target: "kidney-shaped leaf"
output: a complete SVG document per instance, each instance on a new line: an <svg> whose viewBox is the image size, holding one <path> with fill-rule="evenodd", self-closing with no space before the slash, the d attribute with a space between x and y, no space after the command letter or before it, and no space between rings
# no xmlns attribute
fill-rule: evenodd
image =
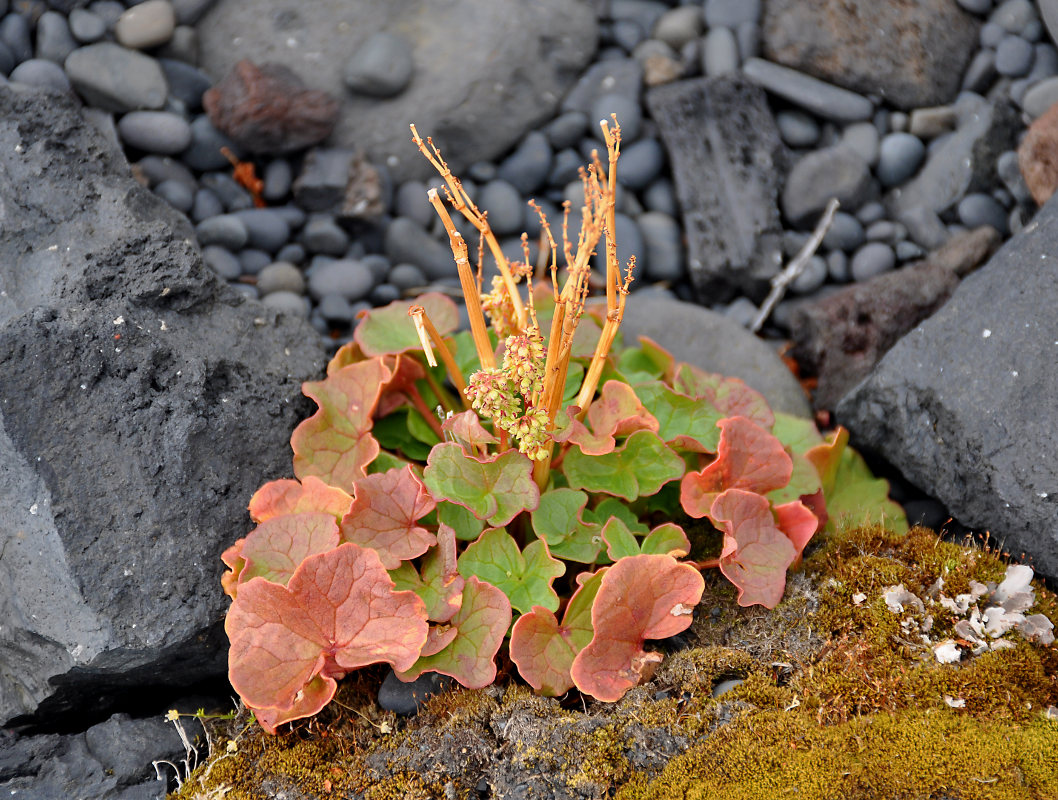
<svg viewBox="0 0 1058 800"><path fill-rule="evenodd" d="M677 448L691 452L716 453L720 432L716 423L725 415L711 404L675 391L660 381L652 381L636 386L636 392L659 423L658 434L667 443Z"/></svg>
<svg viewBox="0 0 1058 800"><path fill-rule="evenodd" d="M690 543L683 529L675 523L664 523L656 527L647 534L641 544L634 534L619 517L614 516L603 526L602 535L607 545L607 554L611 560L616 561L622 558L642 554L664 554L679 558L687 555L690 551Z"/></svg>
<svg viewBox="0 0 1058 800"><path fill-rule="evenodd" d="M397 300L382 308L378 308L364 312L354 331L354 340L366 356L374 356L402 353L409 350L419 350L422 346L407 310L413 305L422 306L433 324L442 335L457 329L459 320L457 308L453 301L440 293L433 292L422 295L414 300Z"/></svg>
<svg viewBox="0 0 1058 800"><path fill-rule="evenodd" d="M375 549L386 569L395 569L401 561L409 560L425 553L436 541L434 534L416 524L419 519L433 510L436 504L409 464L402 469L369 475L357 481L354 488L355 497L349 510L341 520L341 540Z"/></svg>
<svg viewBox="0 0 1058 800"><path fill-rule="evenodd" d="M570 426L563 434L554 436L559 441L568 440L576 444L585 455L594 456L612 452L616 444L616 437L625 436L637 430L658 431L658 422L643 405L633 389L626 383L610 379L603 386L600 395L591 402L587 411L587 419L590 424L590 429L570 414Z"/></svg>
<svg viewBox="0 0 1058 800"><path fill-rule="evenodd" d="M706 372L690 364L682 363L677 366L672 386L677 392L706 401L715 407L722 417L744 416L764 428L770 429L774 423L774 415L763 395L751 388L740 379Z"/></svg>
<svg viewBox="0 0 1058 800"><path fill-rule="evenodd" d="M352 502L352 497L341 489L328 485L317 477L310 475L302 481L283 479L268 482L255 492L249 503L250 518L259 523L283 515L314 511L328 512L338 520L347 512Z"/></svg>
<svg viewBox="0 0 1058 800"><path fill-rule="evenodd" d="M528 612L533 606L542 606L554 612L559 606L559 597L552 587L554 580L564 574L565 568L561 562L551 557L544 539L538 539L528 544L523 552L519 550L517 542L501 528L486 530L475 542L471 543L458 559L458 571L465 578L476 576L502 590L507 596L513 608L522 613Z"/></svg>
<svg viewBox="0 0 1058 800"><path fill-rule="evenodd" d="M479 458L467 455L458 443L441 443L431 450L422 479L435 499L445 499L468 508L479 518L496 527L504 526L522 511L535 509L539 502L539 490L532 478L532 462L524 455L512 449L491 457Z"/></svg>
<svg viewBox="0 0 1058 800"><path fill-rule="evenodd" d="M347 365L320 382L303 383L303 393L315 401L319 407L315 414L298 425L290 439L294 453L294 473L303 481L309 475L321 478L324 482L350 492L355 481L366 476L365 468L380 452L378 443L371 434L372 417L383 383L391 377L391 372L379 358Z"/></svg>
<svg viewBox="0 0 1058 800"><path fill-rule="evenodd" d="M560 625L551 610L538 606L519 618L512 627L509 651L523 678L538 692L546 696L560 696L573 687L570 668L576 656L592 639L591 607L600 586L602 575L609 567L605 567L585 578L570 600Z"/></svg>
<svg viewBox="0 0 1058 800"><path fill-rule="evenodd" d="M439 652L419 658L408 670L397 673L398 678L406 682L414 680L424 672L433 671L450 676L467 688L482 688L492 683L496 675L495 656L503 642L511 621L512 614L509 600L500 589L471 576L465 581L461 607L447 625L457 630L457 635Z"/></svg>
<svg viewBox="0 0 1058 800"><path fill-rule="evenodd" d="M725 489L738 488L762 494L783 487L789 482L794 464L780 442L770 433L744 417L730 417L718 421L721 432L716 459L700 471L688 472L681 482L680 500L682 508L691 516L697 518L707 516L716 497Z"/></svg>
<svg viewBox="0 0 1058 800"><path fill-rule="evenodd" d="M467 410L450 416L442 424L442 430L451 435L466 451L470 452L477 447L495 443L499 440L482 426L477 411Z"/></svg>
<svg viewBox="0 0 1058 800"><path fill-rule="evenodd" d="M767 499L756 493L739 489L729 489L717 496L710 511L710 518L725 534L724 543L720 558L720 570L739 589L738 603L743 606L759 604L772 609L781 601L785 588L786 572L797 556L797 551L792 541L778 526Z"/></svg>
<svg viewBox="0 0 1058 800"><path fill-rule="evenodd" d="M249 707L288 712L306 695L306 688L317 676L324 681L326 691L313 692L320 708L333 697L335 682L354 668L385 661L398 670L414 665L428 634L423 603L413 592L393 592L394 585L374 550L347 543L326 552L308 557L295 571L286 587L256 577L241 586L224 623L230 642L228 679ZM320 709L307 710L303 717Z"/></svg>
<svg viewBox="0 0 1058 800"><path fill-rule="evenodd" d="M700 601L705 582L696 568L678 562L669 555L638 555L618 560L603 576L591 613L594 633L590 642L574 659L570 672L577 689L598 699L610 702L618 700L643 677L644 673L661 660L661 655L643 651L644 640L667 638L685 630L691 623L694 606Z"/></svg>
<svg viewBox="0 0 1058 800"><path fill-rule="evenodd" d="M266 520L222 555L222 559L233 570L222 577L222 587L234 600L238 587L255 577L262 577L271 582L286 585L296 569L308 556L331 550L339 544L338 526L333 516L326 512L308 512L278 516Z"/></svg>
<svg viewBox="0 0 1058 800"><path fill-rule="evenodd" d="M684 460L665 445L658 435L650 431L640 430L630 435L621 448L601 456L587 456L577 448L571 448L566 452L563 464L564 471L571 488L605 493L631 500L657 493L666 482L682 477L685 469Z"/></svg>
<svg viewBox="0 0 1058 800"><path fill-rule="evenodd" d="M599 524L586 522L583 517L589 496L583 492L563 487L545 492L541 497L538 507L531 513L531 522L536 535L547 542L551 554L559 558L584 563L591 563L595 561L602 547Z"/></svg>

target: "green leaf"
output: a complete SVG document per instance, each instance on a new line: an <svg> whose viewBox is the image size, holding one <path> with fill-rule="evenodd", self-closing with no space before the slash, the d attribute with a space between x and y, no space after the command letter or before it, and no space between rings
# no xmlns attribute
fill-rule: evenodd
<svg viewBox="0 0 1058 800"><path fill-rule="evenodd" d="M423 461L428 458L432 445L422 442L411 433L409 419L414 410L408 407L404 407L376 421L372 432L382 448L402 453L409 459L415 461Z"/></svg>
<svg viewBox="0 0 1058 800"><path fill-rule="evenodd" d="M607 546L607 554L611 560L615 561L623 557L641 554L638 541L625 524L618 517L613 517L603 526L602 536Z"/></svg>
<svg viewBox="0 0 1058 800"><path fill-rule="evenodd" d="M706 401L715 407L720 413L720 417L743 416L769 431L774 422L774 415L763 396L740 379L706 372L692 365L682 363L677 366L672 386L677 392Z"/></svg>
<svg viewBox="0 0 1058 800"><path fill-rule="evenodd" d="M441 441L434 430L418 410L409 408L407 418L407 425L408 431L413 438L419 442L431 447Z"/></svg>
<svg viewBox="0 0 1058 800"><path fill-rule="evenodd" d="M494 456L481 459L465 454L460 445L453 443L442 443L431 450L423 478L435 499L446 499L469 508L479 518L496 527L503 527L522 511L535 509L539 502L539 491L532 477L532 462L524 455L512 449Z"/></svg>
<svg viewBox="0 0 1058 800"><path fill-rule="evenodd" d="M440 545L431 549L422 559L421 575L411 562L402 562L397 569L388 571L398 590L412 590L424 601L428 620L440 623L448 622L459 609L465 580L456 571L453 540L450 547L445 546L443 529L438 534ZM451 536L450 529L447 535Z"/></svg>
<svg viewBox="0 0 1058 800"><path fill-rule="evenodd" d="M602 535L607 544L607 554L614 562L623 557L646 554L670 555L677 558L686 556L690 551L690 544L683 529L675 523L664 523L656 527L646 536L641 544L620 518L613 517L603 526Z"/></svg>
<svg viewBox="0 0 1058 800"><path fill-rule="evenodd" d="M553 580L565 573L565 565L550 556L545 541L540 539L533 541L521 552L513 538L502 529L496 528L484 532L479 539L469 545L458 560L458 571L465 579L474 575L504 591L515 610L525 614L534 606L542 606L554 612L559 606L559 597L552 587Z"/></svg>
<svg viewBox="0 0 1058 800"><path fill-rule="evenodd" d="M823 436L819 432L814 422L808 419L780 412L774 412L775 422L770 432L785 446L794 453L805 454L810 449L824 442Z"/></svg>
<svg viewBox="0 0 1058 800"><path fill-rule="evenodd" d="M382 308L376 308L365 313L355 328L354 340L365 355L374 356L403 353L410 350L417 351L421 349L421 344L407 309L414 305L421 305L442 336L456 329L459 321L457 307L453 301L440 293L427 293L413 300L397 300Z"/></svg>
<svg viewBox="0 0 1058 800"><path fill-rule="evenodd" d="M393 454L382 450L368 466L368 474L376 474L394 469L399 469L406 466L410 463Z"/></svg>
<svg viewBox="0 0 1058 800"><path fill-rule="evenodd" d="M583 516L588 497L586 493L567 488L560 488L547 491L541 496L539 506L530 516L535 534L547 543L551 554L562 559L584 563L591 563L595 561L602 547L601 528L599 524L586 522Z"/></svg>
<svg viewBox="0 0 1058 800"><path fill-rule="evenodd" d="M437 506L439 523L449 526L454 530L457 539L465 541L472 541L478 538L484 528L484 522L476 517L472 511L460 505L443 501Z"/></svg>
<svg viewBox="0 0 1058 800"><path fill-rule="evenodd" d="M620 519L628 530L635 534L646 534L649 528L646 524L642 523L626 503L615 497L605 497L598 503L594 509L588 509L584 511L584 517L587 522L594 522L603 525L612 517L616 517ZM665 510L670 510L676 506L674 503ZM678 504L678 492L675 500Z"/></svg>
<svg viewBox="0 0 1058 800"><path fill-rule="evenodd" d="M716 424L725 415L713 405L702 399L696 399L672 390L661 382L654 381L636 386L636 392L645 406L657 420L659 425L658 435L666 442L677 448L694 452L715 453L718 446L720 432Z"/></svg>
<svg viewBox="0 0 1058 800"><path fill-rule="evenodd" d="M573 399L579 392L585 373L585 368L580 362L570 362L567 368L566 380L565 381L562 400L564 404Z"/></svg>
<svg viewBox="0 0 1058 800"><path fill-rule="evenodd" d="M629 501L656 493L668 481L678 479L684 474L685 462L664 444L657 435L649 431L642 430L632 433L621 448L605 455L586 456L577 448L571 448L566 452L563 467L570 486L622 497Z"/></svg>

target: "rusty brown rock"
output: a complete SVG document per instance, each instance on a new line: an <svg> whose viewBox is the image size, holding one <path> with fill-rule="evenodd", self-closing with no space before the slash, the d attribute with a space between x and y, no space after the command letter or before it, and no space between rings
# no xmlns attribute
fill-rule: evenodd
<svg viewBox="0 0 1058 800"><path fill-rule="evenodd" d="M962 74L977 45L978 23L953 0L818 0L812 3L801 0L770 0L765 4L762 35L764 51L768 59L863 94L878 94L900 108L909 109L944 104L956 98Z"/></svg>
<svg viewBox="0 0 1058 800"><path fill-rule="evenodd" d="M1041 206L1053 195L1058 186L1058 103L1032 123L1018 149L1018 162L1026 184L1036 203Z"/></svg>
<svg viewBox="0 0 1058 800"><path fill-rule="evenodd" d="M278 154L290 152L320 143L328 137L334 128L340 111L338 102L326 92L306 88L302 80L286 66L269 63L258 65L246 59L237 63L219 84L204 93L203 104L212 124L248 152L258 154Z"/></svg>
<svg viewBox="0 0 1058 800"><path fill-rule="evenodd" d="M948 300L961 278L981 265L999 246L1001 237L993 227L986 226L951 237L950 241L920 262L847 287L820 300L800 305L791 312L790 326L795 344L793 354L800 364L819 378L812 402L817 409L833 409L844 395L869 374L882 357L898 340L931 315Z"/></svg>

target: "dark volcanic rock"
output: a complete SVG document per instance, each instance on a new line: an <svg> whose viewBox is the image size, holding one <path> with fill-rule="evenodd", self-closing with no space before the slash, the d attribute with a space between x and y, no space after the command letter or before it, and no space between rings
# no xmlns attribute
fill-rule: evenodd
<svg viewBox="0 0 1058 800"><path fill-rule="evenodd" d="M566 0L455 0L440 7L429 0L256 0L249 15L244 0L219 0L198 26L204 71L218 80L241 59L285 64L313 87L343 98L339 121L330 141L336 147L362 149L372 163L386 164L398 184L410 178L432 178L432 169L411 144L408 124L414 122L423 136L432 136L457 174L476 161L494 159L520 140L528 130L549 120L564 95L596 50L596 18L588 4ZM379 32L399 35L411 45L415 76L399 96L382 100L351 93L343 86L342 72L350 54Z"/></svg>
<svg viewBox="0 0 1058 800"><path fill-rule="evenodd" d="M259 154L280 154L302 149L320 143L329 136L335 125L339 112L339 103L324 91L306 89L300 77L287 67L279 64L263 64L259 66L248 60L242 60L214 87L204 93L202 101L213 125L248 152Z"/></svg>
<svg viewBox="0 0 1058 800"><path fill-rule="evenodd" d="M0 721L53 722L86 708L103 712L136 688L185 685L224 674L226 644L220 627L227 604L219 585L221 552L248 529L247 500L265 478L290 473L289 433L307 409L299 399L300 382L319 373L324 360L308 327L242 299L210 274L192 244L188 222L132 179L127 163L83 117L72 99L0 87L0 196L5 232L0 248L0 451Z"/></svg>
<svg viewBox="0 0 1058 800"><path fill-rule="evenodd" d="M867 376L882 357L898 340L947 301L960 279L981 264L999 246L1000 236L994 228L984 227L955 237L924 261L847 287L816 301L796 306L791 314L790 328L795 344L794 356L819 378L813 401L818 408L832 409L846 392Z"/></svg>
<svg viewBox="0 0 1058 800"><path fill-rule="evenodd" d="M738 291L761 300L769 290L769 282L781 266L781 223L777 201L785 172L786 153L762 89L742 77L721 77L677 82L649 90L645 99L669 153L687 238L688 266L696 293L702 302L714 303L730 300Z"/></svg>
<svg viewBox="0 0 1058 800"><path fill-rule="evenodd" d="M985 266L963 280L946 305L897 343L868 377L843 399L836 410L839 421L850 429L856 442L880 453L919 488L942 502L961 523L986 530L1013 555L1031 555L1037 571L1053 579L1058 576L1058 370L1054 369L1058 345L1058 257L1058 200L1052 199L1030 224L1012 239Z"/></svg>
<svg viewBox="0 0 1058 800"><path fill-rule="evenodd" d="M764 4L763 35L764 51L769 59L846 88L867 94L878 94L902 109L944 104L956 96L965 67L976 48L979 24L953 0L820 0L811 3L798 0L771 0Z"/></svg>

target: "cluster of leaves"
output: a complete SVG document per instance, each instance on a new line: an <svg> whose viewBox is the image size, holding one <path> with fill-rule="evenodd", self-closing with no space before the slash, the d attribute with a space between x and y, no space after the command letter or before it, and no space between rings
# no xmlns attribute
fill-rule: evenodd
<svg viewBox="0 0 1058 800"><path fill-rule="evenodd" d="M433 409L451 404L441 371L424 364L405 302L367 313L353 341L334 356L324 381L305 383L304 392L320 406L292 435L295 479L271 481L254 494L249 511L259 526L225 552L224 589L234 600L227 618L231 682L265 728L314 714L330 701L342 676L368 663L387 662L407 681L427 671L441 672L469 687L487 686L496 676L496 655L509 637L509 654L524 679L543 694L559 695L573 687L602 700L616 700L650 671L659 656L644 649L645 640L669 637L687 628L704 586L699 564L683 561L691 551L687 535L675 521L651 527L641 521L660 510L707 518L723 535L723 549L715 564L738 589L740 604L774 607L783 595L786 574L816 531L845 517L861 523L871 514L901 525L900 513L840 432L824 439L809 421L773 414L762 397L739 380L712 375L680 363L651 341L609 356L601 389L581 419L576 406L566 406L554 434L559 453L544 491L533 482L533 461L513 447L490 454L498 441L472 410L450 414L442 422ZM458 322L455 304L439 294L420 297L470 378L474 349L468 333L451 334ZM574 351L570 397L589 353ZM539 298L537 314L547 315L546 298Z"/></svg>

